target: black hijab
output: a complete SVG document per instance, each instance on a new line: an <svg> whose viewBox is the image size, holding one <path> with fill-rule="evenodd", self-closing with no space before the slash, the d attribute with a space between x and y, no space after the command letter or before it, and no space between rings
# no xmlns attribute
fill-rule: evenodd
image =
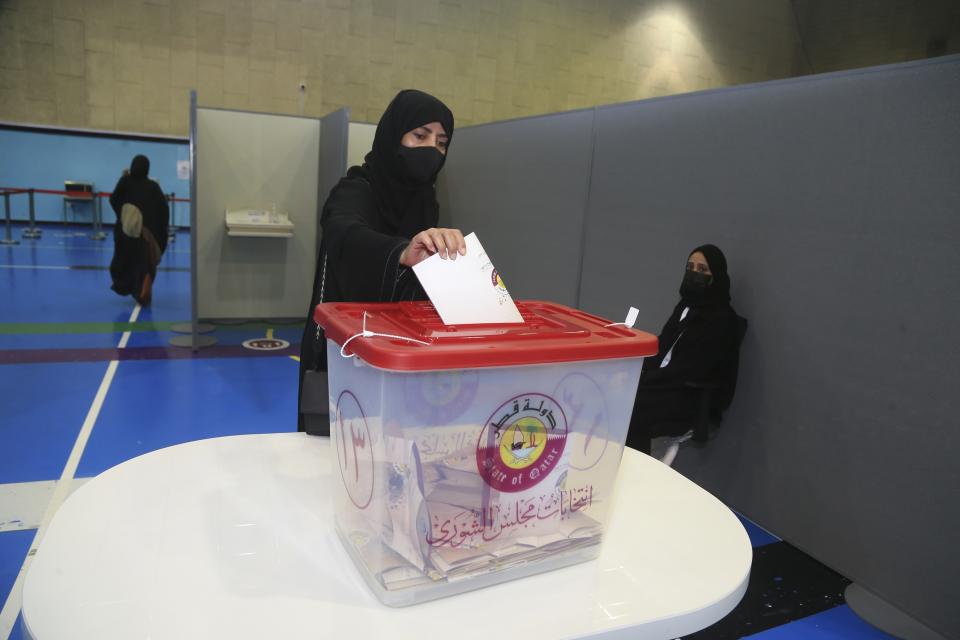
<svg viewBox="0 0 960 640"><path fill-rule="evenodd" d="M149 160L145 155L138 155L133 158L130 167L130 176L136 178L146 178L148 177L150 165Z"/></svg>
<svg viewBox="0 0 960 640"><path fill-rule="evenodd" d="M730 372L719 373L720 364L729 352L737 330L736 315L729 303L730 280L727 271L727 263L723 253L716 245L706 244L693 249L689 255L700 252L704 255L713 277L706 288L694 296L683 296L659 334L659 354L644 359L641 382L646 385L667 385L685 381L730 382L726 379L720 380ZM668 369L660 368L664 358L670 351L674 351Z"/></svg>
<svg viewBox="0 0 960 640"><path fill-rule="evenodd" d="M693 300L682 295L682 302L689 306L699 306L726 303L730 301L730 281L727 271L727 262L723 253L719 248L711 244L704 244L692 250L687 258L698 252L703 253L712 274L712 279L704 291Z"/></svg>
<svg viewBox="0 0 960 640"><path fill-rule="evenodd" d="M366 155L364 169L379 202L384 220L393 230L395 234L409 238L425 229L436 226L439 216L439 206L437 202L434 185L436 173L428 184L414 184L406 178L399 152L402 137L408 132L431 122L440 122L444 127L448 140L452 140L454 125L453 115L449 108L436 98L419 90L402 90L391 102L382 116L376 130L372 151Z"/></svg>

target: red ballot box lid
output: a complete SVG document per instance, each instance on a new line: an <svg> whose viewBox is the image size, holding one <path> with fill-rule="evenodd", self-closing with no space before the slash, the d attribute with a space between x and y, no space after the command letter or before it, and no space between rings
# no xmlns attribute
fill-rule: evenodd
<svg viewBox="0 0 960 640"><path fill-rule="evenodd" d="M511 324L445 325L430 302L371 303L325 303L316 306L314 318L328 338L340 345L365 330L376 333L406 337L358 337L350 341L346 348L347 355L353 353L374 367L402 371L421 371L515 366L651 356L657 353L658 343L656 336L620 325L610 327L611 321L560 304L538 301L516 301L524 322Z"/></svg>

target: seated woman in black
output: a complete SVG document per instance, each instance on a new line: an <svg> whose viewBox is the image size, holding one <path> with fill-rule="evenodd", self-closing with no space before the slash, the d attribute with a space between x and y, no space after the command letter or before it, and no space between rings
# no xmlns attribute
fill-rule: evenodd
<svg viewBox="0 0 960 640"><path fill-rule="evenodd" d="M435 189L436 178L444 164L454 128L453 114L439 99L418 90L403 90L392 100L378 124L371 152L367 154L363 166L353 166L331 191L322 209L321 224L323 233L313 290L301 347L298 429L319 435L328 435L329 425L325 420L308 423L303 408L304 377L307 371L326 371L326 347L322 329L313 321L313 310L318 302L389 302L427 298L410 268L436 252L444 259L465 255L466 247L462 233L455 229L438 229L439 209Z"/></svg>
<svg viewBox="0 0 960 640"><path fill-rule="evenodd" d="M735 369L728 365L739 340L739 319L730 304L730 283L724 254L715 245L703 245L695 249L688 258L684 277L680 289L681 299L659 335L658 355L645 358L626 445L649 454L652 438L663 436L678 436L690 430L698 415L700 390L690 387L689 383L719 385L723 389L733 389Z"/></svg>

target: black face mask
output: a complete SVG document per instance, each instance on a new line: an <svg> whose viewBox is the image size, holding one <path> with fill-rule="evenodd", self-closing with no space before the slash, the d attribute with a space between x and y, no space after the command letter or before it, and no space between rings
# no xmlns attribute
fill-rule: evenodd
<svg viewBox="0 0 960 640"><path fill-rule="evenodd" d="M408 147L401 145L398 151L398 155L407 181L417 185L427 185L432 184L443 165L446 157L434 147Z"/></svg>
<svg viewBox="0 0 960 640"><path fill-rule="evenodd" d="M681 297L689 300L696 301L703 297L712 280L712 276L706 274L688 270L685 273L679 290Z"/></svg>

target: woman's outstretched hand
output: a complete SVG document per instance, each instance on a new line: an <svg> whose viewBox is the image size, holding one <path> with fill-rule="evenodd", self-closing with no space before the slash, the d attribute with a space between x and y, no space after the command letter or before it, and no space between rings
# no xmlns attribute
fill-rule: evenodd
<svg viewBox="0 0 960 640"><path fill-rule="evenodd" d="M407 267L412 267L427 258L436 253L443 259L456 260L458 255L466 255L466 244L462 233L459 229L437 228L432 228L421 232L414 236L409 245L405 248L400 257L400 264Z"/></svg>

